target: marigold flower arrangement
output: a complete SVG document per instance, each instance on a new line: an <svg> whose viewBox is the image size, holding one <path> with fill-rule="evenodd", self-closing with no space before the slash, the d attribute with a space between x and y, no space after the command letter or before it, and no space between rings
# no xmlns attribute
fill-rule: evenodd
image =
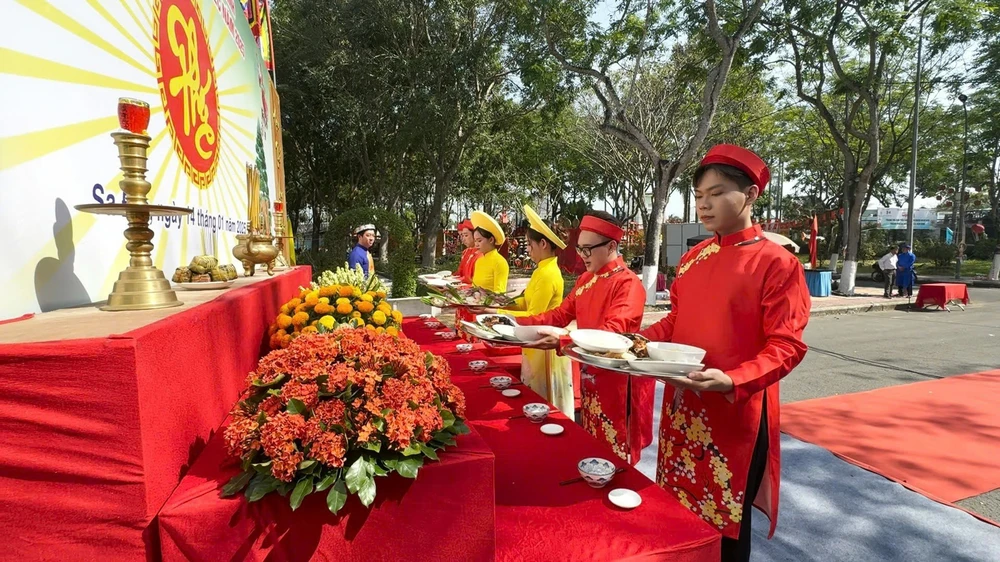
<svg viewBox="0 0 1000 562"><path fill-rule="evenodd" d="M395 473L414 479L426 459L438 460L437 450L454 445L457 435L469 432L464 422L465 399L461 391L451 383L449 365L439 357L423 352L413 342L363 330L342 329L331 332L300 335L284 349L269 352L248 377L246 391L231 413L232 420L223 434L230 454L242 460L242 471L223 487L223 497L244 491L248 501L256 501L273 491L289 498L294 511L310 493L326 492L327 507L335 514L344 506L349 494L357 494L362 504L370 507L376 496L375 477Z"/></svg>
<svg viewBox="0 0 1000 562"><path fill-rule="evenodd" d="M399 335L403 317L401 312L394 310L386 300L386 292L382 290L362 291L360 287L349 285L326 285L328 286L301 288L299 295L282 305L276 318L269 328L269 348L273 350L287 347L298 335L318 332L322 327L329 331L341 326L364 328L377 334Z"/></svg>

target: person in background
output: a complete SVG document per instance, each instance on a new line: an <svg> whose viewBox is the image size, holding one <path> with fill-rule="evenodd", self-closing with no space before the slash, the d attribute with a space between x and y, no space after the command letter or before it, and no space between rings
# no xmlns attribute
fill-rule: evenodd
<svg viewBox="0 0 1000 562"><path fill-rule="evenodd" d="M897 255L898 249L892 246L887 254L881 257L878 261L878 265L884 276L884 298L892 298L892 288L894 283L897 264Z"/></svg>
<svg viewBox="0 0 1000 562"><path fill-rule="evenodd" d="M771 179L769 169L760 157L743 147L717 144L706 155L695 172L693 182L698 218L715 236L698 244L681 258L671 290L671 309L668 316L639 333L653 342L670 342L704 348L703 367L682 377L665 378L656 483L722 535L721 559L726 562L750 561L752 510L756 505L770 518L770 538L776 526L780 479L779 381L801 362L808 348L801 338L810 314L810 298L800 260L764 236L761 227L752 223L752 206Z"/></svg>
<svg viewBox="0 0 1000 562"><path fill-rule="evenodd" d="M559 306L563 302L564 284L562 274L557 262L558 252L565 249L566 245L529 205L524 205L523 209L530 223L526 233L528 255L537 265L522 296L517 298L511 307L499 310L487 309L487 313L497 312L519 318L542 314ZM521 381L540 394L570 418L574 417L574 401L572 365L569 358L558 356L554 350L524 349L522 355ZM551 396L547 388L551 380Z"/></svg>
<svg viewBox="0 0 1000 562"><path fill-rule="evenodd" d="M471 221L475 229L473 235L476 246L481 255L475 263L472 279L473 285L501 294L506 292L509 273L509 266L506 260L498 253L497 248L503 244L506 238L504 233L498 222L492 217L481 211L476 211L472 213Z"/></svg>
<svg viewBox="0 0 1000 562"><path fill-rule="evenodd" d="M376 230L374 224L365 224L355 229L354 234L357 242L348 257L348 264L351 270L360 265L364 273L366 278L375 273L374 261L371 254L370 249L373 245L376 239Z"/></svg>
<svg viewBox="0 0 1000 562"><path fill-rule="evenodd" d="M646 296L642 281L627 267L619 253L619 247L624 234L621 222L608 212L593 210L582 218L576 249L586 268L560 306L544 313L518 319L519 324L565 327L575 320L579 329L592 329L623 333L636 333L641 325ZM583 427L597 439L607 444L617 456L633 464L639 463L642 449L652 442L652 417L655 392L655 380L647 377L635 377L588 366L585 374L581 376L581 419ZM569 338L546 335L527 346L539 349L555 349L568 343Z"/></svg>
<svg viewBox="0 0 1000 562"><path fill-rule="evenodd" d="M466 219L457 225L461 242L464 246L464 250L460 260L459 266L455 276L460 278L464 284L472 284L472 279L476 262L481 255L477 249L473 233L474 227L470 219Z"/></svg>
<svg viewBox="0 0 1000 562"><path fill-rule="evenodd" d="M898 296L904 296L904 289L906 297L911 297L913 289L915 273L914 267L916 259L915 255L912 253L910 244L906 243L899 244L899 249L895 271L896 271L896 283L898 290Z"/></svg>

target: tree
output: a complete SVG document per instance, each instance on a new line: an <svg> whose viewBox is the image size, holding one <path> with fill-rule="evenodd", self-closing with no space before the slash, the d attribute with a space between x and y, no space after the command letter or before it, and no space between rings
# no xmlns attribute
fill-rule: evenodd
<svg viewBox="0 0 1000 562"><path fill-rule="evenodd" d="M594 4L585 0L548 0L532 3L548 52L563 68L590 88L601 104L604 113L599 130L641 151L653 167L652 203L645 221L645 264L643 275L650 300L655 298L655 285L665 208L670 188L696 157L708 135L722 92L739 50L751 31L761 11L763 0L748 2L675 2L620 3L615 19L607 30L594 28L587 20ZM679 150L668 151L654 143L629 110L629 97L644 56L653 56L671 37L685 36L697 62L684 68L692 84L699 84L701 107L698 117L678 140ZM633 61L633 77L629 82L614 79L612 71L626 61Z"/></svg>

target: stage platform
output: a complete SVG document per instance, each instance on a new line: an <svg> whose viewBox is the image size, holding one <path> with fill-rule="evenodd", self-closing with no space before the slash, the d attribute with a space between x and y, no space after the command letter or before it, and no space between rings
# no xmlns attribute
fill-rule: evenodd
<svg viewBox="0 0 1000 562"><path fill-rule="evenodd" d="M267 330L282 303L311 281L311 268L299 267L269 277L265 274L240 279L224 291L178 291L184 306L145 312L102 312L94 306L50 312L0 326L0 520L8 531L0 537L0 552L16 555L18 560L141 560L160 555L154 517L222 422L244 387L244 379L260 357Z"/></svg>

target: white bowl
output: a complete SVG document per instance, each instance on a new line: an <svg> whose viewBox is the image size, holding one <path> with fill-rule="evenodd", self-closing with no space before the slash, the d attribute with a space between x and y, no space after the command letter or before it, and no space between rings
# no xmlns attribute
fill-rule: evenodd
<svg viewBox="0 0 1000 562"><path fill-rule="evenodd" d="M461 353L467 353L472 351L474 346L470 343L462 343L456 345L456 350Z"/></svg>
<svg viewBox="0 0 1000 562"><path fill-rule="evenodd" d="M489 379L489 382L492 387L498 390L502 390L507 389L511 385L513 381L511 377L507 376L494 376Z"/></svg>
<svg viewBox="0 0 1000 562"><path fill-rule="evenodd" d="M513 335L519 340L525 342L534 342L546 335L551 335L564 336L569 332L565 329L552 326L516 326L513 331Z"/></svg>
<svg viewBox="0 0 1000 562"><path fill-rule="evenodd" d="M445 340L453 340L458 336L454 332L448 331L442 331L435 334Z"/></svg>
<svg viewBox="0 0 1000 562"><path fill-rule="evenodd" d="M524 415L531 421L535 423L541 423L548 416L550 409L548 405L543 403L531 403L523 405L522 409Z"/></svg>
<svg viewBox="0 0 1000 562"><path fill-rule="evenodd" d="M602 488L612 481L614 477L616 469L615 465L609 460L592 457L581 460L578 464L578 471L588 485L594 488Z"/></svg>
<svg viewBox="0 0 1000 562"><path fill-rule="evenodd" d="M706 354L706 350L692 346L681 344L666 342L648 342L647 349L650 359L661 361L667 361L675 363L688 363L695 364L700 363Z"/></svg>
<svg viewBox="0 0 1000 562"><path fill-rule="evenodd" d="M588 351L623 353L629 351L632 345L632 341L624 336L610 332L601 330L583 329L570 332L570 337L576 345Z"/></svg>
<svg viewBox="0 0 1000 562"><path fill-rule="evenodd" d="M426 323L425 321L425 326L429 328L434 329L440 328L444 326L441 322L437 321L427 321Z"/></svg>
<svg viewBox="0 0 1000 562"><path fill-rule="evenodd" d="M469 362L469 369L475 372L480 372L485 370L489 365L488 361L482 360L477 360Z"/></svg>

